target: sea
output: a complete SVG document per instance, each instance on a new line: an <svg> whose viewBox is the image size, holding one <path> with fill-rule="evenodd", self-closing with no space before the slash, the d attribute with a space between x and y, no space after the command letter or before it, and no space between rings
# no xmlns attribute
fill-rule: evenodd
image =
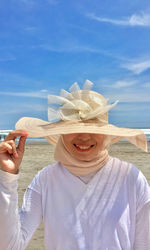
<svg viewBox="0 0 150 250"><path fill-rule="evenodd" d="M48 141L44 138L27 138L27 141L25 142L30 143L48 143ZM143 131L146 137L147 141L149 141L150 143L150 128L146 128L142 129L144 128L140 129ZM0 141L4 140L4 137L10 132L6 132L4 136L4 132L7 131L9 130L1 130L0 135ZM126 139L122 139L123 141Z"/></svg>
<svg viewBox="0 0 150 250"><path fill-rule="evenodd" d="M142 129L147 139L147 141L150 141L150 129Z"/></svg>

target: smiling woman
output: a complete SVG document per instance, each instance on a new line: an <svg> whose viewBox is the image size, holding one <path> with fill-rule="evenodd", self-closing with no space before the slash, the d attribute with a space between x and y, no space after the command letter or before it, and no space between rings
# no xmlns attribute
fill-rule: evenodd
<svg viewBox="0 0 150 250"><path fill-rule="evenodd" d="M146 179L142 173L132 164L110 156L108 153L108 146L120 140L124 137L136 146L147 152L147 146L146 139L142 131L138 129L134 129L120 128L108 123L108 111L118 103L108 104L106 99L98 93L90 90L92 83L86 80L82 91L76 83L70 88L70 92L65 91L61 91L61 96L49 96L49 104L56 104L56 107L52 106L49 107L49 121L45 121L35 118L24 117L19 120L16 125L17 130L10 133L0 145L0 226L0 249L20 250L24 250L27 246L33 234L42 220L44 221L44 241L46 250L100 250L98 249L120 250L124 249L131 250L149 250L150 242L150 190ZM25 148L25 141L27 136L32 137L45 137L48 141L56 146L54 155L56 163L47 166L37 173L30 185L29 185L25 194L22 206L20 211L18 211L17 204L17 186L19 175L19 169L23 156ZM14 144L17 137L20 137L18 145Z"/></svg>
<svg viewBox="0 0 150 250"><path fill-rule="evenodd" d="M89 161L94 159L100 151L104 150L104 140L106 136L105 135L95 134L80 133L78 134L73 134L63 135L63 139L64 145L68 151L73 157L78 159L81 160Z"/></svg>
<svg viewBox="0 0 150 250"><path fill-rule="evenodd" d="M99 134L75 133L76 134L72 134L64 135L60 136L59 140L56 146L55 154L54 156L56 161L61 162L73 175L78 176L84 176L92 173L97 171L107 163L109 159L106 142L107 142L107 136L105 135Z"/></svg>

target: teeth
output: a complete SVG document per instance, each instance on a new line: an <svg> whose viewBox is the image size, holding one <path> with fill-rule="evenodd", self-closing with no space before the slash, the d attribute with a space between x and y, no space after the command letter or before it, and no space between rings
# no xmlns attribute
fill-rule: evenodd
<svg viewBox="0 0 150 250"><path fill-rule="evenodd" d="M79 148L85 150L85 149L89 149L90 147L91 146L87 146L75 145Z"/></svg>

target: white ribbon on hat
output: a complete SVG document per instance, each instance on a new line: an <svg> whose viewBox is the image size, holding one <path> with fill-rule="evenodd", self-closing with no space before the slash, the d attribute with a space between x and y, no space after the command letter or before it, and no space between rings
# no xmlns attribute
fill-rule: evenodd
<svg viewBox="0 0 150 250"><path fill-rule="evenodd" d="M100 97L90 92L90 90L93 85L92 81L87 80L86 81L83 87L83 89L81 92L79 85L75 82L70 88L70 92L64 91L66 90L61 90L60 95L61 96L49 95L48 98L48 104L50 105L48 108L48 119L51 123L52 122L60 120L66 121L69 120L74 120L78 121L82 120L87 120L95 118L100 115L104 114L114 107L118 102L118 101L112 104L107 104L108 100ZM55 103L56 107L53 106Z"/></svg>

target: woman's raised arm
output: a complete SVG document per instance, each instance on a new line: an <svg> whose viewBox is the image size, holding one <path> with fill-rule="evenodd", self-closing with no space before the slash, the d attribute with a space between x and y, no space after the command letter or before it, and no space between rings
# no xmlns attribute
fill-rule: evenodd
<svg viewBox="0 0 150 250"><path fill-rule="evenodd" d="M17 174L23 157L25 147L25 143L27 135L28 135L26 131L20 130L13 130L15 131L11 131L8 136L7 135L4 141L0 143L0 169L6 172L12 173L13 174ZM15 141L17 137L20 137L18 145L15 144Z"/></svg>

